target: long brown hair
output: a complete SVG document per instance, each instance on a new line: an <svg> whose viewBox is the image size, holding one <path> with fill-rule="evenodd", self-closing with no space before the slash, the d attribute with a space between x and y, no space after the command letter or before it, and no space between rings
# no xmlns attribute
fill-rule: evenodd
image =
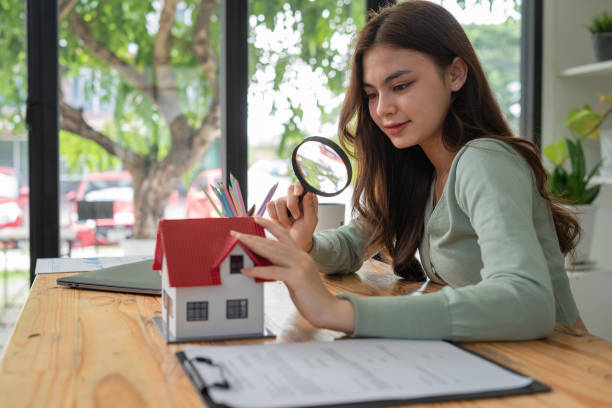
<svg viewBox="0 0 612 408"><path fill-rule="evenodd" d="M450 151L456 152L469 141L477 138L488 137L501 140L516 150L532 168L539 193L550 205L561 250L565 254L573 249L579 237L580 227L574 215L558 204L558 200L549 193L546 186L546 176L537 146L528 140L514 136L508 126L487 82L486 77L473 48L461 26L450 13L440 6L427 1L410 0L398 5L385 8L370 15L370 19L359 34L353 57L350 82L340 116L339 135L341 143L354 156L357 167L353 206L360 218L372 227L373 233L366 250L366 257L381 249L392 259L395 272L404 278L419 280L424 278L423 273L413 267L413 258L423 236L425 207L435 169L419 146L397 149L371 119L363 88L363 56L369 49L381 44L418 51L430 56L442 72L458 56L467 64L468 74L464 86L452 95L452 101L443 125L443 144Z"/></svg>

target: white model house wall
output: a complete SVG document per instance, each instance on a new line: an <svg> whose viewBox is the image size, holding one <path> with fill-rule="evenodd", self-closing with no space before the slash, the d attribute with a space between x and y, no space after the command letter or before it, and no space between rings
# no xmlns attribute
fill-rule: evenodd
<svg viewBox="0 0 612 408"><path fill-rule="evenodd" d="M166 257L164 255L162 266L162 316L164 324L171 335L174 336L176 332L176 288L172 287L169 287L169 282ZM167 296L171 299L172 305L172 312L169 316L167 313L167 307L166 303L165 296Z"/></svg>
<svg viewBox="0 0 612 408"><path fill-rule="evenodd" d="M215 336L237 337L262 334L264 329L263 314L263 285L240 273L230 274L230 256L235 255L242 255L244 260L244 267L253 267L253 262L240 245L236 245L220 265L221 285L171 288L169 295L173 297L174 317L170 316L170 331L179 339ZM248 313L247 318L227 319L226 301L236 299L246 299L248 303ZM208 301L208 320L202 321L187 321L187 302L201 302ZM164 271L166 266L164 261Z"/></svg>

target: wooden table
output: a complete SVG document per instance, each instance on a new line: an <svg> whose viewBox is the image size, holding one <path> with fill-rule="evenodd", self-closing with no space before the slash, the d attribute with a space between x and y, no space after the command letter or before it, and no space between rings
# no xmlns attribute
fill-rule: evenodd
<svg viewBox="0 0 612 408"><path fill-rule="evenodd" d="M166 345L152 321L161 311L160 297L132 295L60 288L54 281L65 273L37 276L0 366L0 406L5 407L105 407L201 407L202 401L175 360L174 352L181 350L181 345ZM612 342L559 326L549 338L535 341L466 343L466 347L553 387L553 392L531 395L434 404L447 407L481 406L534 407L612 406ZM314 329L296 312L283 285L275 282L265 284L267 325L279 334L276 339L225 342L226 344L320 340L332 340L342 333ZM417 294L439 290L439 285L407 283L396 278L384 264L370 261L354 276L326 277L325 282L333 293L348 292L364 296Z"/></svg>

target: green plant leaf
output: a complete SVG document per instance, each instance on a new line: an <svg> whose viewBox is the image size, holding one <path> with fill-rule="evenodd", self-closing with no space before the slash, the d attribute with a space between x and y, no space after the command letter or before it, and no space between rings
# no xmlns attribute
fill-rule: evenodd
<svg viewBox="0 0 612 408"><path fill-rule="evenodd" d="M601 166L602 166L603 162L601 159L593 168L590 172L584 182L588 184L591 179L597 172Z"/></svg>
<svg viewBox="0 0 612 408"><path fill-rule="evenodd" d="M588 189L584 192L584 194L582 202L575 203L578 204L591 204L595 199L598 195L600 190L600 186L595 186Z"/></svg>
<svg viewBox="0 0 612 408"><path fill-rule="evenodd" d="M548 160L557 166L561 166L567 158L567 150L566 146L565 139L561 138L554 143L548 145L543 148L543 153Z"/></svg>
<svg viewBox="0 0 612 408"><path fill-rule="evenodd" d="M593 111L589 105L585 105L584 107L571 110L565 123L570 129L575 132L583 138L599 139L598 124L602 116Z"/></svg>
<svg viewBox="0 0 612 408"><path fill-rule="evenodd" d="M548 180L551 193L560 197L574 204L590 204L597 196L599 192L599 186L587 187L591 179L597 172L603 163L600 161L591 169L585 177L586 171L586 165L582 145L580 140L573 141L568 139L561 139L554 144L560 150L562 145L567 148L567 154L570 159L570 167L571 171L567 171L562 162L556 164L552 172L548 173ZM543 150L547 158L554 157L554 149L549 145Z"/></svg>
<svg viewBox="0 0 612 408"><path fill-rule="evenodd" d="M567 173L563 167L557 166L553 171L552 175L550 179L551 192L556 195L563 197L565 197L565 193L567 181Z"/></svg>
<svg viewBox="0 0 612 408"><path fill-rule="evenodd" d="M599 105L600 112L602 111L602 107L601 105L604 101L612 107L612 94L597 94L599 95L599 99L600 107Z"/></svg>
<svg viewBox="0 0 612 408"><path fill-rule="evenodd" d="M584 156L580 140L573 141L566 138L566 142L572 170L572 175L575 175L576 179L582 181L586 173Z"/></svg>
<svg viewBox="0 0 612 408"><path fill-rule="evenodd" d="M587 26L587 29L593 34L612 32L612 14L609 14L607 10L601 13L594 16L591 21L591 24Z"/></svg>

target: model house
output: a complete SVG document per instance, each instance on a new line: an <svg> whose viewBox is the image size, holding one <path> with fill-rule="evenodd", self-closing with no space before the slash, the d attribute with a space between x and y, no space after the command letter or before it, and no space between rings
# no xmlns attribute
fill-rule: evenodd
<svg viewBox="0 0 612 408"><path fill-rule="evenodd" d="M264 230L249 217L234 218L208 218L159 221L153 269L162 272L162 317L167 341L180 341L263 336L264 330L263 301L263 281L244 276L241 272L241 268L270 264L267 260L254 254L235 238L230 235L231 230L264 236Z"/></svg>

